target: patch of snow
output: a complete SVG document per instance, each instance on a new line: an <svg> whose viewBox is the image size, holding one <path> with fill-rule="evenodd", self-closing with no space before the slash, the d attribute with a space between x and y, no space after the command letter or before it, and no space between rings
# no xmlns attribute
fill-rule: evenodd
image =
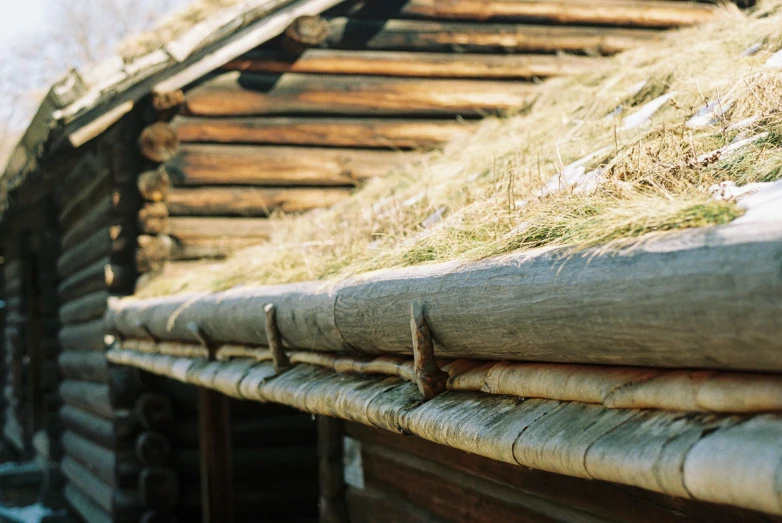
<svg viewBox="0 0 782 523"><path fill-rule="evenodd" d="M23 523L38 523L45 517L53 515L54 513L51 509L39 503L23 507L7 507L0 505L0 519Z"/></svg>
<svg viewBox="0 0 782 523"><path fill-rule="evenodd" d="M733 101L729 101L723 102L719 100L715 100L706 104L693 116L686 122L686 126L690 128L699 128L708 126L719 122L719 119L723 117L733 104Z"/></svg>
<svg viewBox="0 0 782 523"><path fill-rule="evenodd" d="M764 64L765 67L774 68L782 68L782 50L779 50L770 57L768 59Z"/></svg>
<svg viewBox="0 0 782 523"><path fill-rule="evenodd" d="M667 103L675 96L676 92L671 92L664 95L660 96L645 104L633 114L629 115L623 119L620 129L622 131L636 128L646 124L650 121L651 116Z"/></svg>
<svg viewBox="0 0 782 523"><path fill-rule="evenodd" d="M763 42L756 42L747 48L738 55L741 57L745 57L752 56L758 52L762 48Z"/></svg>
<svg viewBox="0 0 782 523"><path fill-rule="evenodd" d="M761 222L778 221L782 222L782 180L774 182L768 182L760 184L747 184L750 185L763 185L759 189L741 199L737 204L742 208L746 210L745 214L732 222L735 223L754 223Z"/></svg>
<svg viewBox="0 0 782 523"><path fill-rule="evenodd" d="M753 136L742 139L716 150L698 156L697 161L699 162L703 162L716 155L719 155L719 158L724 158L735 152L739 149L743 147L768 136L769 132L764 132Z"/></svg>

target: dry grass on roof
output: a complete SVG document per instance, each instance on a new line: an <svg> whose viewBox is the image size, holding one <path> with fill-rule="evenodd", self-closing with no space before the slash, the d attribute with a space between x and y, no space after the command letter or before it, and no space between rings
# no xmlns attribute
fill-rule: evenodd
<svg viewBox="0 0 782 523"><path fill-rule="evenodd" d="M708 187L727 179L739 184L782 178L782 69L763 67L768 58L782 47L782 0L767 0L749 15L726 6L718 20L709 25L672 33L661 44L616 56L609 70L586 76L545 82L534 104L512 117L485 120L478 132L364 187L354 197L332 209L299 217L278 217L281 233L268 243L240 253L217 268L199 271L180 279L160 279L141 292L144 296L194 290L221 290L241 284L280 283L316 279L336 279L371 270L456 259L476 259L520 249L554 245L589 246L601 244L616 246L644 234L726 223L742 214L736 204L713 200ZM599 168L603 181L592 191L570 187L539 198L536 194L544 184L567 165L585 157L583 173ZM647 125L623 131L624 118L663 94L671 95ZM686 122L708 102L716 107L713 124L688 128ZM742 138L757 138L730 154L707 154Z"/></svg>

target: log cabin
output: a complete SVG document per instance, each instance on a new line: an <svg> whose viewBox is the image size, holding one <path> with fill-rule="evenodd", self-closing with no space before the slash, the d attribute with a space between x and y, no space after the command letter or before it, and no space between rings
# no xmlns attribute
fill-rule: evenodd
<svg viewBox="0 0 782 523"><path fill-rule="evenodd" d="M408 1L252 0L219 9L191 25L140 37L123 55L83 72L73 71L52 87L2 175L3 339L3 437L18 456L43 463L45 497L87 522L379 521L779 521L779 450L779 393L779 370L780 313L720 304L748 304L761 286L778 289L779 228L708 244L696 232L682 255L637 250L631 263L570 265L556 282L545 279L550 253L536 256L529 271L536 288L521 288L515 262L463 269L496 283L492 290L510 306L494 311L485 307L486 288L459 285L461 273L440 268L345 284L332 293L308 284L115 302L112 298L131 296L152 278L187 271L200 261L222 259L275 233L271 215L327 207L348 198L357 185L475 128L480 117L524 109L546 78L596 70L607 56L656 40L666 30L707 21L716 9L710 2L649 0L549 1L494 0ZM721 266L739 251L754 262L735 275L747 283L745 296L720 292ZM557 322L535 328L530 318L563 316L577 295L595 315L564 331ZM683 319L710 303L711 339L692 341ZM638 274L670 262L675 269L669 283L652 296ZM564 298L544 312L518 296L547 292ZM746 319L756 328L752 339L733 346L735 318ZM599 289L614 283L605 274L623 280L623 300L608 301ZM692 261L704 267L698 285L692 284ZM675 300L664 314L650 304ZM456 303L478 304L480 311L453 307ZM648 340L626 354L627 341ZM640 322L643 314L655 314L657 324Z"/></svg>

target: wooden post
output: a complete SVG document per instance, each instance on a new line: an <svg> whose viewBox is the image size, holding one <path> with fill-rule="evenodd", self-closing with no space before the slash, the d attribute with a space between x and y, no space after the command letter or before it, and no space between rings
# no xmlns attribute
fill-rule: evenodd
<svg viewBox="0 0 782 523"><path fill-rule="evenodd" d="M234 523L234 503L232 469L232 453L229 408L229 398L217 392L202 387L200 391L199 406L199 432L201 467L201 491L203 523Z"/></svg>
<svg viewBox="0 0 782 523"><path fill-rule="evenodd" d="M319 474L319 523L347 523L348 519L344 500L345 488L343 478L343 420L326 416L317 416Z"/></svg>

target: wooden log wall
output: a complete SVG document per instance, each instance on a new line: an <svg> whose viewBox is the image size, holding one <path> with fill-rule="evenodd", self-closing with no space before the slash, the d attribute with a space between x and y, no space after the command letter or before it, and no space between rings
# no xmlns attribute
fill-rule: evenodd
<svg viewBox="0 0 782 523"><path fill-rule="evenodd" d="M267 405L229 399L229 422L232 453L231 467L233 480L230 486L236 523L258 521L261 513L264 520L285 522L316 521L318 510L317 430L315 422L311 416L286 407L271 404ZM181 521L203 521L198 420L199 389L159 377L158 391L171 397L174 415L174 420L169 431L165 432L172 449L172 466L179 478L179 502L171 513Z"/></svg>
<svg viewBox="0 0 782 523"><path fill-rule="evenodd" d="M632 487L559 475L537 470L517 467L416 438L403 436L345 421L343 459L333 465L343 474L338 479L344 478L343 499L349 518L320 520L357 523L414 522L464 522L615 521L628 523L698 521L737 521L748 522L777 521L775 517L741 509L668 496Z"/></svg>
<svg viewBox="0 0 782 523"><path fill-rule="evenodd" d="M144 130L139 143L153 167L140 181L140 191L147 201L139 221L148 235L169 234L172 261L218 258L267 239L275 231L265 218L276 212L299 212L335 204L347 197L357 183L386 174L409 157L411 151L430 149L474 128L478 118L524 107L534 97L535 81L549 77L587 73L602 67L604 57L657 39L662 29L689 25L710 18L714 6L705 3L626 0L605 6L579 0L536 2L454 0L446 6L426 0L386 3L350 2L323 15L298 18L280 37L224 65L221 70L182 93L157 93L158 121ZM158 240L146 239L150 249L165 250Z"/></svg>
<svg viewBox="0 0 782 523"><path fill-rule="evenodd" d="M111 340L102 319L110 297L133 293L138 274L154 269L167 254L160 255L139 236L139 212L142 207L138 178L144 167L137 140L142 126L140 114L132 113L105 133L79 150L77 159L69 163L56 194L59 211L58 223L62 236L62 254L56 260L58 279L50 287L56 290L60 305L57 312L61 326L58 337L61 350L56 359L61 380L59 387L63 456L60 467L65 480L63 491L70 508L87 521L136 522L143 517L156 516L176 499L176 477L164 458L169 441L157 437L158 431L170 425L171 410L167 397L153 394L134 369L115 367L106 361L105 352Z"/></svg>

